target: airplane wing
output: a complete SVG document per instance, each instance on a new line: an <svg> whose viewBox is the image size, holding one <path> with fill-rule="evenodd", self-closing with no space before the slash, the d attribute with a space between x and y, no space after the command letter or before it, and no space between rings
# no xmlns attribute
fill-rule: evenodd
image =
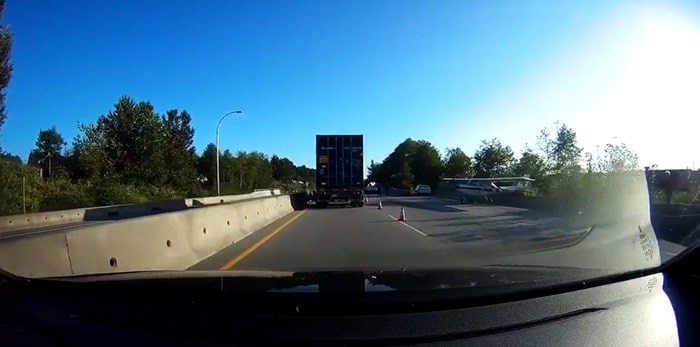
<svg viewBox="0 0 700 347"><path fill-rule="evenodd" d="M442 180L447 181L476 181L497 182L521 181L526 182L534 182L535 180L531 178L527 177L501 177L497 178L442 178Z"/></svg>

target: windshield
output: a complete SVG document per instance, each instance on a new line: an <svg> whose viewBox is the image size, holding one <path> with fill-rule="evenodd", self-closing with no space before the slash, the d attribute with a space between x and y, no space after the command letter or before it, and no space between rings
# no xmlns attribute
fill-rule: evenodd
<svg viewBox="0 0 700 347"><path fill-rule="evenodd" d="M73 2L8 0L3 3L0 40L0 269L22 277L65 277L145 271L242 271L295 273L332 271L389 272L433 271L488 274L510 267L519 269L518 282L538 286L542 275L528 272L550 269L564 282L656 268L700 241L700 152L696 144L700 110L700 6L690 1L475 2L469 1L280 1L260 3L253 1L160 2L114 1ZM481 286L461 274L450 286ZM509 287L512 283L506 280L489 285Z"/></svg>

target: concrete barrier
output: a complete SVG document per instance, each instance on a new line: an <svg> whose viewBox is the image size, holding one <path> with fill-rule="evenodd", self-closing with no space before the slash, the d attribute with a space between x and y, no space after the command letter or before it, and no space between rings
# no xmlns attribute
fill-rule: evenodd
<svg viewBox="0 0 700 347"><path fill-rule="evenodd" d="M206 258L231 244L239 241L293 211L290 195L271 195L228 203L128 219L107 223L101 223L80 228L13 238L0 241L0 268L21 276L34 277L63 276L131 271L170 270L183 270Z"/></svg>
<svg viewBox="0 0 700 347"><path fill-rule="evenodd" d="M54 274L61 276L71 274L71 262L67 246L65 233L53 233L47 234L36 235L20 238L15 238L4 240L0 242L0 267L7 271L20 275L35 276L51 276Z"/></svg>
<svg viewBox="0 0 700 347"><path fill-rule="evenodd" d="M103 206L25 214L19 215L0 216L0 233L36 228L40 227L76 223L87 221L94 221L117 220L184 210L193 207L200 207L215 204L226 203L281 194L280 189L258 189L254 193L211 197L204 197L184 199L172 199L145 203Z"/></svg>
<svg viewBox="0 0 700 347"><path fill-rule="evenodd" d="M0 232L5 231L22 229L45 225L72 223L83 221L87 208L81 208L79 209L75 209L38 213L34 213L19 215L0 216Z"/></svg>
<svg viewBox="0 0 700 347"><path fill-rule="evenodd" d="M191 207L194 206L202 206L214 204L227 203L248 199L269 196L276 195L280 195L281 191L278 189L257 189L255 192L247 194L231 195L221 196L205 197L186 199L186 204Z"/></svg>
<svg viewBox="0 0 700 347"><path fill-rule="evenodd" d="M176 211L182 210L188 208L184 199L173 199L139 204L117 205L93 207L26 214L20 215L0 216L0 233L40 227L45 226L66 224L87 221L116 220Z"/></svg>

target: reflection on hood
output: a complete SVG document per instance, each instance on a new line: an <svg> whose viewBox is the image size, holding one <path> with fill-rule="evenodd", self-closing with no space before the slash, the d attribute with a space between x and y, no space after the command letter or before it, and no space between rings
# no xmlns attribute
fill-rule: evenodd
<svg viewBox="0 0 700 347"><path fill-rule="evenodd" d="M293 277L305 282L311 283L282 288L270 288L269 292L296 292L300 293L319 292L374 292L397 291L420 291L455 288L482 288L505 287L516 285L539 286L589 279L611 274L603 271L570 268L513 266L485 266L480 268L457 270L414 271L396 271L367 273L359 272L320 272L296 273Z"/></svg>
<svg viewBox="0 0 700 347"><path fill-rule="evenodd" d="M572 268L493 265L449 270L391 271L362 272L358 271L296 272L292 273L256 271L231 271L143 272L63 278L58 281L62 283L75 283L113 289L172 292L175 288L198 291L253 293L362 293L400 291L402 292L427 291L438 289L461 288L486 289L491 292L496 288L535 287L587 280L612 274L604 271Z"/></svg>

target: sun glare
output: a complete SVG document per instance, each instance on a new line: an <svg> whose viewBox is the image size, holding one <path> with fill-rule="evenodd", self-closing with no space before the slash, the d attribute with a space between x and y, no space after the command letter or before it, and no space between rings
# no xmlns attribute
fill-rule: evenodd
<svg viewBox="0 0 700 347"><path fill-rule="evenodd" d="M672 11L664 9L646 12L641 22L638 43L628 54L628 65L621 77L619 88L610 96L607 112L602 112L603 116L610 121L607 125L616 129L618 137L624 139L638 151L643 165L655 163L664 166L682 167L691 166L693 161L700 153L691 144L700 123L697 118L700 114L700 25L691 18ZM698 135L695 140L700 140Z"/></svg>
<svg viewBox="0 0 700 347"><path fill-rule="evenodd" d="M592 25L588 34L562 45L562 50L551 57L546 57L525 76L514 76L514 83L480 104L468 107L455 118L455 125L449 132L450 145L458 145L468 148L477 144L476 139L497 137L518 150L526 143L532 145L539 130L559 120L577 130L580 145L588 152L594 154L606 144L623 142L638 153L640 166L656 164L671 168L692 168L694 162L700 166L700 148L694 142L700 141L700 134L696 134L700 124L700 19L678 9L667 7L636 7L618 9Z"/></svg>

